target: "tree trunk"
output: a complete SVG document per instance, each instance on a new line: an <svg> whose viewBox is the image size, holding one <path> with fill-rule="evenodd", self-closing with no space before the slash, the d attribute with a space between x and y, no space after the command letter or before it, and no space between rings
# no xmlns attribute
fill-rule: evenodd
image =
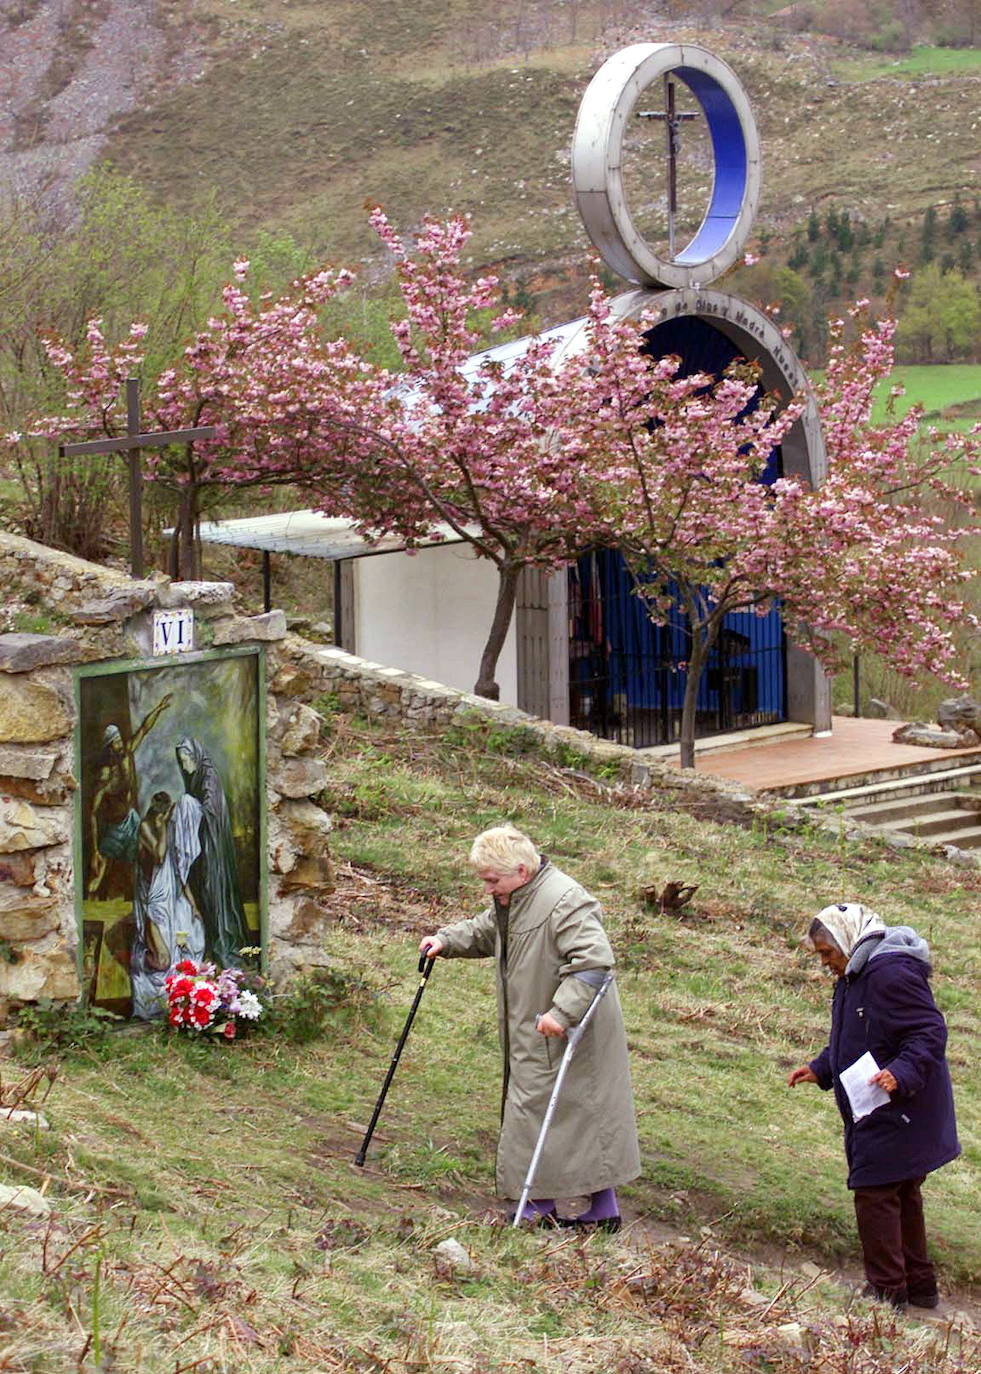
<svg viewBox="0 0 981 1374"><path fill-rule="evenodd" d="M513 617L520 566L505 564L499 568L499 579L497 599L491 627L481 658L478 678L473 689L475 694L495 701L499 700L500 690L495 678L497 663Z"/></svg>
<svg viewBox="0 0 981 1374"><path fill-rule="evenodd" d="M680 763L683 768L695 768L695 738L697 697L702 676L707 665L709 656L723 623L725 612L716 606L706 620L698 623L689 611L689 622L691 626L691 653L688 665L685 691L682 710L680 743Z"/></svg>
<svg viewBox="0 0 981 1374"><path fill-rule="evenodd" d="M180 488L180 497L176 535L177 539L177 575L180 581L195 581L198 573L196 553L196 533L198 518L198 487L192 483Z"/></svg>
<svg viewBox="0 0 981 1374"><path fill-rule="evenodd" d="M703 646L701 632L692 625L692 646L687 668L687 676L682 711L680 741L680 767L695 769L695 742L696 710L698 691L708 652Z"/></svg>

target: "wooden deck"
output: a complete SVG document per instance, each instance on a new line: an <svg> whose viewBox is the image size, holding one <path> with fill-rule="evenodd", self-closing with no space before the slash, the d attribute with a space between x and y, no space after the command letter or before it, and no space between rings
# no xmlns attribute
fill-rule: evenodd
<svg viewBox="0 0 981 1374"><path fill-rule="evenodd" d="M981 756L979 748L941 749L894 743L891 736L902 722L834 716L831 735L776 739L747 746L742 740L728 748L721 740L702 741L696 751L696 771L742 783L753 790L764 791L848 778L858 780L893 770L925 765L937 768L948 762L950 767ZM677 755L664 757L664 762L678 767Z"/></svg>

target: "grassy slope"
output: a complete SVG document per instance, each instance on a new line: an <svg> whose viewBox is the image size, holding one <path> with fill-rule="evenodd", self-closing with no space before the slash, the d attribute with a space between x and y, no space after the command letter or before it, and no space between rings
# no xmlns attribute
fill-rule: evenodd
<svg viewBox="0 0 981 1374"><path fill-rule="evenodd" d="M915 1328L878 1324L833 1286L809 1287L798 1266L806 1259L857 1266L835 1106L816 1090L785 1090L785 1072L822 1043L830 986L797 944L800 928L825 900L856 896L928 935L935 949L937 997L948 1015L964 1158L929 1181L930 1230L947 1287L977 1281L981 1255L973 1208L981 1135L971 1049L978 1035L976 918L980 875L925 857L758 826L749 830L676 808L666 788L641 807L617 806L581 777L529 756L507 754L508 738L468 736L440 743L337 722L330 755L329 805L339 822L332 846L339 868L329 949L343 971L388 989L379 1013L337 1020L326 1039L298 1049L278 1038L215 1046L151 1035L113 1036L107 1049L68 1060L46 1104L53 1130L5 1134L3 1178L38 1184L10 1160L50 1174L51 1224L9 1215L0 1268L0 1335L13 1369L94 1370L93 1334L113 1370L390 1370L606 1370L745 1369L745 1347L779 1374L800 1368L775 1327L796 1318L815 1330L829 1359L855 1358L855 1333L868 1371L889 1371L914 1350ZM351 1163L414 992L418 935L476 906L463 855L475 829L507 815L533 831L549 853L601 895L620 960L645 1171L621 1199L635 1226L616 1239L513 1235L479 1221L493 1194L493 1148L499 1078L490 968L485 962L436 965L364 1171ZM638 891L668 878L701 884L682 920L648 915ZM431 1245L452 1234L474 1255L475 1273L455 1279L432 1258ZM744 1248L754 1267L729 1268L718 1248ZM933 1356L917 1368L947 1373L958 1366ZM748 1283L775 1300L770 1310L746 1297ZM664 1228L695 1238L665 1247Z"/></svg>
<svg viewBox="0 0 981 1374"><path fill-rule="evenodd" d="M884 419L889 389L897 384L903 386L906 394L896 402L896 414L904 414L914 403L925 406L925 420L940 427L966 430L976 422L981 412L981 365L976 364L897 366L881 389L875 419Z"/></svg>
<svg viewBox="0 0 981 1374"><path fill-rule="evenodd" d="M351 262L376 251L361 208L367 199L381 200L398 223L411 226L426 211L465 210L475 215L474 260L502 263L513 276L549 267L581 279L562 309L582 301L582 260L586 243L569 191L568 155L580 94L604 56L629 41L698 41L730 61L750 93L764 144L764 184L758 226L779 232L836 203L875 220L920 212L927 203L977 191L973 113L978 75L961 64L929 78L928 99L918 78L882 63L859 79L839 79L839 64L852 53L838 41L780 33L768 26L683 29L650 18L644 5L620 4L618 25L609 23L610 6L585 0L574 7L512 5L489 12L478 0L392 0L383 6L361 0L340 4L194 0L193 6L169 5L173 43L187 42L207 56L201 78L160 93L119 124L108 153L171 202L194 201L204 188L214 188L243 233L258 227L289 228L318 253ZM532 33L521 14L552 16Z"/></svg>

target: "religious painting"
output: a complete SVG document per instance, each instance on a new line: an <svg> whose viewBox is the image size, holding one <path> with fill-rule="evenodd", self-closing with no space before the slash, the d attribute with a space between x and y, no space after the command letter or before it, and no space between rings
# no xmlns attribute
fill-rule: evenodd
<svg viewBox="0 0 981 1374"><path fill-rule="evenodd" d="M82 985L91 1003L123 1016L149 1020L165 1014L163 979L182 957L237 968L259 966L263 945L263 833L264 769L261 651L229 651L195 658L79 670L76 754L79 769L75 857Z"/></svg>

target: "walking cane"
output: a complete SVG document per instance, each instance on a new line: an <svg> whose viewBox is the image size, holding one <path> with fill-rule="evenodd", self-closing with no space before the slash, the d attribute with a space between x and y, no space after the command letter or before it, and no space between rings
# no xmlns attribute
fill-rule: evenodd
<svg viewBox="0 0 981 1374"><path fill-rule="evenodd" d="M615 978L611 971L596 991L581 1021L567 1032L567 1046L557 1074L525 1180L523 1190L515 1213L512 1229L519 1228L543 1148L546 1135L552 1120L565 1075L576 1049L594 1012Z"/></svg>
<svg viewBox="0 0 981 1374"><path fill-rule="evenodd" d="M407 1019L393 1056L372 1116L365 1135L354 1161L357 1166L364 1167L367 1149L378 1121L384 1102L426 985L436 959L423 954L419 961L420 982Z"/></svg>

